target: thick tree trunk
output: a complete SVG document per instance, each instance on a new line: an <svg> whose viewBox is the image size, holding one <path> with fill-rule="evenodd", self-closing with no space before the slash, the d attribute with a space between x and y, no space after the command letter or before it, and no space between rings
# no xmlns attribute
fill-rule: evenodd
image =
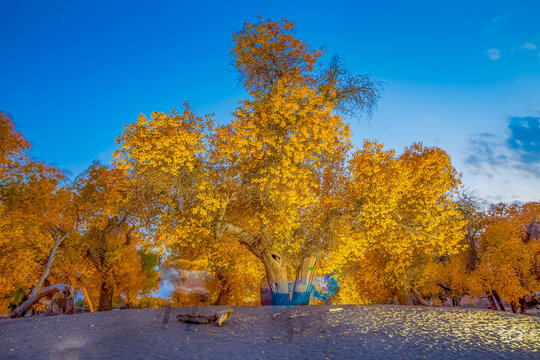
<svg viewBox="0 0 540 360"><path fill-rule="evenodd" d="M256 256L261 260L265 268L268 286L271 293L272 305L288 305L290 301L289 289L285 263L280 255L265 246L261 241L262 239L256 237L252 234L241 227L223 220L225 214L226 206L219 211L214 229L215 239L219 242L225 232L235 237L244 245Z"/></svg>
<svg viewBox="0 0 540 360"><path fill-rule="evenodd" d="M317 264L317 257L313 256L303 258L298 268L295 282L291 300L291 304L296 305L309 305L309 301L310 299L313 275Z"/></svg>
<svg viewBox="0 0 540 360"><path fill-rule="evenodd" d="M398 298L398 303L401 305L413 305L411 297L407 290L403 288L398 288L396 292L397 300Z"/></svg>
<svg viewBox="0 0 540 360"><path fill-rule="evenodd" d="M86 304L87 304L90 311L91 312L95 312L95 309L92 301L90 297L90 295L86 288L87 287L83 287L82 289L84 294Z"/></svg>
<svg viewBox="0 0 540 360"><path fill-rule="evenodd" d="M112 310L112 306L113 290L112 286L108 285L107 281L103 281L101 286L98 311L108 311Z"/></svg>
<svg viewBox="0 0 540 360"><path fill-rule="evenodd" d="M261 259L265 267L267 280L271 293L272 305L289 305L290 301L289 287L285 263L282 257L275 252L269 251L264 251L261 255Z"/></svg>
<svg viewBox="0 0 540 360"><path fill-rule="evenodd" d="M505 311L505 307L501 299L496 290L493 290L492 292L493 296L497 302L497 303L499 306L501 311Z"/></svg>
<svg viewBox="0 0 540 360"><path fill-rule="evenodd" d="M493 295L487 295L488 301L489 299L490 307L491 309L497 311L497 306L493 297Z"/></svg>

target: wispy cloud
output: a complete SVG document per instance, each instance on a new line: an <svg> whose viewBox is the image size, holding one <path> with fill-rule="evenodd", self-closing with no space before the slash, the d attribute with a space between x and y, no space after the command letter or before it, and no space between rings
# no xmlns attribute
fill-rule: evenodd
<svg viewBox="0 0 540 360"><path fill-rule="evenodd" d="M526 42L523 46L524 49L534 50L537 49L537 45L531 42Z"/></svg>
<svg viewBox="0 0 540 360"><path fill-rule="evenodd" d="M527 164L534 163L540 166L540 117L528 116L530 117L511 117L509 123L508 128L510 131L510 135L507 141L507 146L515 152L517 153L523 163Z"/></svg>
<svg viewBox="0 0 540 360"><path fill-rule="evenodd" d="M489 177L493 176L493 173L499 170L515 170L523 173L528 176L540 177L540 117L530 116L526 117L510 117L503 136L487 133L476 134L470 137L468 147L471 154L465 159L465 163L469 166L472 173L477 174L481 173Z"/></svg>
<svg viewBox="0 0 540 360"><path fill-rule="evenodd" d="M507 18L511 16L511 12L505 12L507 13L501 15L495 16L489 22L484 30L484 33L490 33L496 31L499 27L502 22L504 22Z"/></svg>
<svg viewBox="0 0 540 360"><path fill-rule="evenodd" d="M487 55L491 58L490 59L494 61L500 59L501 55L501 51L498 49L488 49L487 51Z"/></svg>

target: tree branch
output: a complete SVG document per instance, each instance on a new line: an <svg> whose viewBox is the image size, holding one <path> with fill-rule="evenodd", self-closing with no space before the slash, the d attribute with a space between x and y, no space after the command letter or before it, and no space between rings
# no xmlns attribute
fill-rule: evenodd
<svg viewBox="0 0 540 360"><path fill-rule="evenodd" d="M55 228L62 236L58 236L54 229L50 227L48 230L53 238L55 242L52 248L51 248L45 269L38 282L32 291L30 297L33 297L37 292L45 280L49 273L53 260L54 260L57 249L68 233L63 231L58 227Z"/></svg>

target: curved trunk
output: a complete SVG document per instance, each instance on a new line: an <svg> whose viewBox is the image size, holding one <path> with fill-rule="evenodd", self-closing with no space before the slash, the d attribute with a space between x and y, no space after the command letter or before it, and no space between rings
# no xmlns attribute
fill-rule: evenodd
<svg viewBox="0 0 540 360"><path fill-rule="evenodd" d="M55 242L50 251L46 265L43 273L40 278L38 282L33 289L30 296L31 297L35 296L38 291L43 284L48 275L50 271L51 266L56 254L57 249L64 239L66 235L65 233L61 236L57 235L53 229L48 229Z"/></svg>
<svg viewBox="0 0 540 360"><path fill-rule="evenodd" d="M95 309L92 301L90 297L90 295L86 287L82 287L83 293L84 293L85 301L88 306L90 312L95 312Z"/></svg>
<svg viewBox="0 0 540 360"><path fill-rule="evenodd" d="M11 318L14 318L24 316L27 311L43 297L57 294L59 292L65 292L73 295L74 292L72 287L70 285L62 284L56 284L44 288L39 292L28 299L18 307L11 313ZM69 299L73 302L73 296Z"/></svg>
<svg viewBox="0 0 540 360"><path fill-rule="evenodd" d="M252 252L256 256L261 260L265 268L267 281L271 295L271 301L272 305L288 305L290 301L288 281L285 263L280 255L265 246L259 239L249 232L239 226L223 220L226 208L224 207L219 212L214 229L215 240L220 241L225 232L236 238ZM263 296L260 302L265 303ZM263 288L260 293L263 294Z"/></svg>

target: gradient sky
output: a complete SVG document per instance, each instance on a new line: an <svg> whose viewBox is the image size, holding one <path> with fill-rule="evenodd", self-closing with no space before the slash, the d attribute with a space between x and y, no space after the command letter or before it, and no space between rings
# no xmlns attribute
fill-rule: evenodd
<svg viewBox="0 0 540 360"><path fill-rule="evenodd" d="M353 72L371 75L372 79L386 82L383 97L371 119L351 119L355 144L360 145L364 138L377 139L398 152L415 141L442 148L450 154L457 170L463 174L463 183L487 202L540 201L540 1L367 1L243 2L201 1L4 1L0 2L0 109L12 115L17 127L32 144L34 157L69 171L73 178L96 160L109 162L123 125L136 121L138 114L169 110L187 100L198 113L214 112L218 121L228 121L237 101L246 96L231 63L232 33L242 28L244 22L255 22L258 15L275 20L287 18L295 21L296 35L316 48L324 47L327 57L338 54Z"/></svg>

